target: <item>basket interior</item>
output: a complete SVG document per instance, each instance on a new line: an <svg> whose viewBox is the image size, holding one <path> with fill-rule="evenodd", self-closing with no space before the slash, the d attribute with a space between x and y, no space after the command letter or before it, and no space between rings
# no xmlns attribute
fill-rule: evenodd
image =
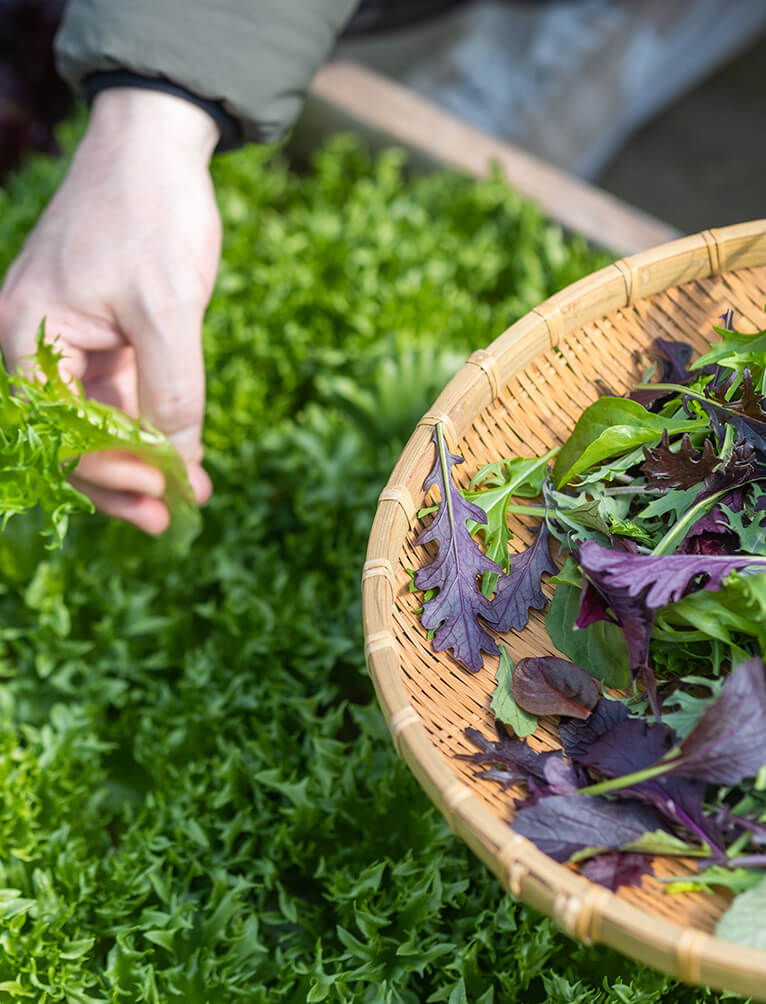
<svg viewBox="0 0 766 1004"><path fill-rule="evenodd" d="M499 396L474 418L465 437L449 446L466 459L453 473L463 488L482 465L505 457L538 455L565 440L583 409L607 390L622 395L638 381L650 358L646 352L655 337L688 341L701 353L716 336L712 325L732 306L737 330L756 331L765 328L766 268L740 270L678 286L610 314L573 332L556 348L544 352L500 390ZM405 539L396 570L394 628L403 686L433 745L453 771L498 819L509 822L513 814L513 791L504 791L496 783L474 777L474 765L455 758L455 754L475 752L475 747L463 737L468 725L492 737L494 717L488 709L499 658L487 656L479 674L468 673L446 653L435 653L417 616L423 594L410 592L410 569L418 569L430 559L426 548L414 546L422 525L418 523ZM685 876L697 870L693 862L683 859L656 858L653 864L654 877L645 876L640 887L621 888L617 895L642 910L709 933L731 899L727 892L669 893L662 877ZM556 653L545 630L545 611L533 612L524 631L499 637L514 662L521 658ZM545 719L529 743L538 750L559 747L555 722ZM521 517L509 518L519 548L528 544L531 536ZM415 498L416 508L424 504L424 499Z"/></svg>

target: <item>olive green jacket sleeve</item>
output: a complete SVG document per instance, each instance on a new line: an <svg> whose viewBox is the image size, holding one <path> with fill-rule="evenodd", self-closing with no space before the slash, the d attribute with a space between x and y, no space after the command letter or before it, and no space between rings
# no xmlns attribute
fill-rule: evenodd
<svg viewBox="0 0 766 1004"><path fill-rule="evenodd" d="M219 101L227 112L239 121L245 139L267 142L280 138L296 120L313 75L326 58L359 0L69 0L55 43L58 70L76 91L91 73L122 69L150 77L163 77L205 99Z"/></svg>

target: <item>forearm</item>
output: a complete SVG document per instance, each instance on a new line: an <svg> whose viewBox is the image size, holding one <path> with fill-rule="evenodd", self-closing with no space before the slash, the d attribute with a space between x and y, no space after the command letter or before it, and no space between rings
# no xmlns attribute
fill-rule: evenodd
<svg viewBox="0 0 766 1004"><path fill-rule="evenodd" d="M245 140L274 141L287 131L297 116L312 77L326 57L358 0L216 0L133 0L129 3L116 3L112 0L70 0L56 42L58 69L76 90L90 74L124 68L149 77L164 77L205 98L217 101L240 122Z"/></svg>

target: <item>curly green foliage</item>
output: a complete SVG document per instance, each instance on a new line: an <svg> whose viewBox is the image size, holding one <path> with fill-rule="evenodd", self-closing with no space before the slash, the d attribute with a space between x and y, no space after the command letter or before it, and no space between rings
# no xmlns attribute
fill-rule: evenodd
<svg viewBox="0 0 766 1004"><path fill-rule="evenodd" d="M224 262L205 326L208 370L207 461L216 489L191 553L171 560L131 527L90 516L74 517L64 546L37 563L18 561L0 591L0 1001L219 1004L323 1001L380 1004L619 1001L623 1004L718 1001L715 994L690 990L602 948L579 946L557 932L552 923L508 899L485 867L453 836L394 753L364 669L358 581L375 500L406 435L460 359L557 288L602 263L581 241L566 239L497 178L480 184L448 173L408 180L396 152L371 161L345 138L321 150L309 174L297 178L267 152L253 148L221 159L214 168L226 232ZM0 253L8 264L63 168L37 159L11 182L0 216ZM18 542L27 517L12 519L6 534Z"/></svg>

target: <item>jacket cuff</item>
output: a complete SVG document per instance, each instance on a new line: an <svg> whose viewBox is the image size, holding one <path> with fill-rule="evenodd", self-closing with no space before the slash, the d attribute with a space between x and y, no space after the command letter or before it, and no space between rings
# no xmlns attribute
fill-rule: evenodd
<svg viewBox="0 0 766 1004"><path fill-rule="evenodd" d="M165 78L142 75L125 69L94 72L84 79L81 92L89 106L97 94L104 89L115 87L128 87L159 91L187 100L209 114L219 127L220 137L214 152L220 153L236 149L243 145L244 141L243 131L240 122L224 108L220 102L202 97L184 87Z"/></svg>

